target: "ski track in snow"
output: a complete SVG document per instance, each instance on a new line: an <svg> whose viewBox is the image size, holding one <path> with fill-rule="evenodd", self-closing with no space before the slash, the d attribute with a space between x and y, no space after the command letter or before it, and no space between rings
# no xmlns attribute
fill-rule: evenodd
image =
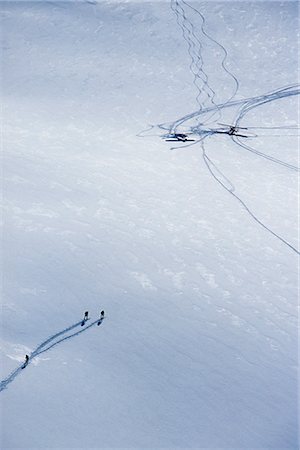
<svg viewBox="0 0 300 450"><path fill-rule="evenodd" d="M55 346L80 334L92 327L100 321L100 325L104 319L98 319L82 329L61 339L52 343L51 342L59 337L80 326L81 328L82 320L49 337L43 342L31 353L29 357L28 363L24 368L24 361L22 364L9 374L9 376L0 382L0 392L7 388L9 384L13 382L17 376L21 374L23 370L27 367L34 358L48 351ZM48 347L47 345L51 343Z"/></svg>
<svg viewBox="0 0 300 450"><path fill-rule="evenodd" d="M208 127L215 113L218 113L218 118L212 121L222 120L222 109L239 105L239 110L231 126L238 131L241 121L249 111L260 106L280 99L300 95L300 84L294 84L280 88L269 93L242 100L233 100L239 89L239 80L225 67L228 54L223 45L208 35L205 30L205 19L202 13L189 4L184 0L171 0L171 9L176 15L177 23L181 27L183 37L188 45L188 52L191 59L190 68L194 78L193 82L198 92L196 98L199 107L198 111L188 114L170 123L157 124L158 128L168 132L161 137L166 137L181 132L179 127L186 126L185 132L195 134L200 137L193 143L170 148L171 150L190 147L200 144L203 160L209 172L216 182L230 194L243 208L256 223L280 241L296 254L300 254L299 250L284 238L269 227L249 208L243 199L234 193L235 187L226 175L221 171L207 154L205 147L205 139L215 134L219 135L220 131L227 136L229 135L232 141L241 148L294 172L299 172L299 167L278 159L245 144L242 140L252 138L247 136L231 135L225 131ZM201 39L206 39L223 50L224 55L221 65L222 69L231 77L235 85L232 95L224 103L215 104L216 91L210 86L207 74L203 69L204 63L201 53L202 47ZM188 17L186 7L201 17L200 37L196 35L195 27ZM189 126L188 122L192 119L197 120L197 125ZM201 93L207 97L200 102ZM206 101L210 101L211 106L206 106ZM241 130L245 129L247 131L248 127L244 126ZM143 136L142 132L136 136ZM151 126L149 131L155 127Z"/></svg>
<svg viewBox="0 0 300 450"><path fill-rule="evenodd" d="M203 110L207 101L213 105L216 109L213 113L210 117L206 119L206 123L210 122L216 111L219 119L221 116L221 112L218 104L215 102L216 92L209 83L208 76L204 69L204 60L201 53L203 48L202 39L207 40L213 45L220 49L223 54L223 58L221 62L221 66L228 76L233 80L234 86L233 92L226 103L228 103L237 94L239 87L239 81L231 71L226 68L226 61L228 57L228 52L222 44L211 37L205 30L206 23L203 14L184 0L181 0L182 6L179 0L171 0L171 9L175 12L178 24L181 28L183 37L188 45L188 51L191 59L190 70L194 76L193 84L194 84L198 91L196 99L199 106L199 112ZM183 6L186 6L201 18L200 32L203 33L198 36L194 25L188 18ZM201 102L200 98L202 93L207 97ZM196 84L200 79L201 81L200 85ZM176 128L174 128L173 133L176 132ZM213 120L216 122L217 118Z"/></svg>

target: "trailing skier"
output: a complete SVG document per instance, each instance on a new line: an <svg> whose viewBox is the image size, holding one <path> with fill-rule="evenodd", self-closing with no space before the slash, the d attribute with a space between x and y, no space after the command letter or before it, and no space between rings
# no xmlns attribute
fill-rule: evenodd
<svg viewBox="0 0 300 450"><path fill-rule="evenodd" d="M29 362L29 357L26 353L25 357L25 361L22 367L23 370L28 364Z"/></svg>

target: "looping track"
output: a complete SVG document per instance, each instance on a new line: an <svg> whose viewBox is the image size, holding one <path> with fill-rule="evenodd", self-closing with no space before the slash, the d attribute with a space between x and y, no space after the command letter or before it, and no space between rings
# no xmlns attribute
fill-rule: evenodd
<svg viewBox="0 0 300 450"><path fill-rule="evenodd" d="M221 119L224 109L237 107L238 111L231 127L238 130L242 119L255 108L280 99L300 95L300 84L291 84L261 95L239 100L234 100L239 88L239 82L235 75L226 66L228 54L224 46L205 31L205 18L201 12L184 0L171 0L171 9L175 13L177 22L181 29L183 37L187 44L191 62L189 68L193 76L193 83L197 91L196 100L199 109L169 123L163 123L156 125L159 129L164 131L163 137L181 132L191 133L198 136L194 143L182 145L178 148L183 148L200 145L204 162L210 174L221 187L230 193L256 223L279 240L294 252L300 254L297 248L267 226L256 216L242 199L235 193L233 183L221 171L207 154L205 143L206 138L220 132L217 128L212 128L210 124ZM205 63L202 50L204 43L218 48L223 54L220 68L233 84L233 91L229 98L221 103L216 103L217 89L212 86L205 68ZM237 133L231 134L229 130L222 133L229 135L233 143L242 149L292 172L299 172L299 167L260 151L245 143L246 136L241 136ZM200 28L196 29L190 18L191 14L201 19ZM270 127L267 129L287 129L291 127ZM265 127L251 127L257 130Z"/></svg>

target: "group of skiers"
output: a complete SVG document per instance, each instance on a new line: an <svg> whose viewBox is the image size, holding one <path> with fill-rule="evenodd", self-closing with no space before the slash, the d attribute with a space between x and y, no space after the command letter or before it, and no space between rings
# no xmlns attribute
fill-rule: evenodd
<svg viewBox="0 0 300 450"><path fill-rule="evenodd" d="M88 312L89 311L85 311L84 315L81 325L82 327L88 319L89 321ZM104 315L105 313L103 309L100 314L100 317L97 323L97 325L101 325L100 324L104 318Z"/></svg>
<svg viewBox="0 0 300 450"><path fill-rule="evenodd" d="M85 311L84 315L81 325L82 327L89 318L88 315L88 311ZM99 326L104 318L105 313L103 309L100 313L100 315L99 319L97 323ZM28 364L29 362L29 355L26 354L25 357L25 361L22 367L23 370Z"/></svg>
<svg viewBox="0 0 300 450"><path fill-rule="evenodd" d="M83 320L86 321L88 320L88 311L85 311ZM104 315L105 313L103 309L100 314L100 319L103 319L104 317Z"/></svg>

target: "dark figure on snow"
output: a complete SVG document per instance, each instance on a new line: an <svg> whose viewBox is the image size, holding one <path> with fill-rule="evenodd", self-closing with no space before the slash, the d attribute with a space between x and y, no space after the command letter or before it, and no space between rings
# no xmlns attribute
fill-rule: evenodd
<svg viewBox="0 0 300 450"><path fill-rule="evenodd" d="M26 354L25 357L25 361L23 365L22 364L21 369L25 369L27 367L29 360L29 355Z"/></svg>
<svg viewBox="0 0 300 450"><path fill-rule="evenodd" d="M233 136L231 135L236 135L237 131L236 127L232 126L230 126L230 128L228 132L228 135Z"/></svg>
<svg viewBox="0 0 300 450"><path fill-rule="evenodd" d="M84 321L88 320L88 312L87 310L84 314Z"/></svg>
<svg viewBox="0 0 300 450"><path fill-rule="evenodd" d="M176 133L175 132L174 137L178 139L178 140L185 141L187 140L187 135L182 133Z"/></svg>
<svg viewBox="0 0 300 450"><path fill-rule="evenodd" d="M104 318L104 313L105 315L104 310L102 310L100 314L100 317L97 323L98 326L101 324Z"/></svg>

